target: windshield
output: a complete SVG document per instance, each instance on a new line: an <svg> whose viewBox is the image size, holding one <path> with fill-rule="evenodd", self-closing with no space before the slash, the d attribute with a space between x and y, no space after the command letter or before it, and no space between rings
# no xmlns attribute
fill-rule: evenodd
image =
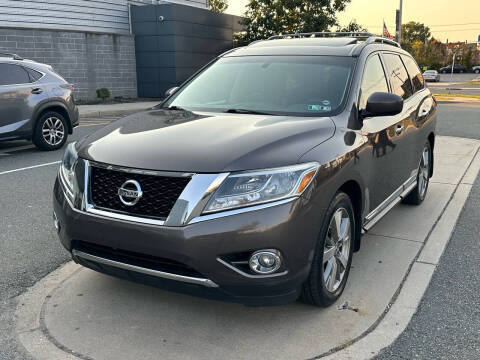
<svg viewBox="0 0 480 360"><path fill-rule="evenodd" d="M175 107L189 110L223 112L248 111L278 115L323 116L330 115L340 110L346 98L351 77L352 77L354 60L350 57L320 56L251 56L247 57L229 57L220 59L200 73L170 98L162 107Z"/></svg>

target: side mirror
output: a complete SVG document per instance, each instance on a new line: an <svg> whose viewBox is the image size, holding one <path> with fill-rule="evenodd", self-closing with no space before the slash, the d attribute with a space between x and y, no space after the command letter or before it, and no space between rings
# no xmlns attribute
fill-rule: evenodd
<svg viewBox="0 0 480 360"><path fill-rule="evenodd" d="M368 98L366 108L361 117L384 116L389 116L396 115L402 112L404 103L403 98L395 94L382 92L374 93Z"/></svg>
<svg viewBox="0 0 480 360"><path fill-rule="evenodd" d="M175 93L179 88L180 87L173 87L169 89L165 92L165 97L168 97Z"/></svg>

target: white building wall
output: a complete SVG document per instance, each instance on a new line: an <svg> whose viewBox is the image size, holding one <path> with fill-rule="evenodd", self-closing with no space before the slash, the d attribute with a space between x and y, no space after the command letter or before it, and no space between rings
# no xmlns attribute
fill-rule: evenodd
<svg viewBox="0 0 480 360"><path fill-rule="evenodd" d="M117 34L129 34L129 22L128 3L140 5L145 4L155 4L161 2L170 2L199 7L207 8L209 0L171 0L167 1L147 0L137 0L133 1L123 0L0 0L0 28L29 28L63 30L73 30L87 32L95 32Z"/></svg>

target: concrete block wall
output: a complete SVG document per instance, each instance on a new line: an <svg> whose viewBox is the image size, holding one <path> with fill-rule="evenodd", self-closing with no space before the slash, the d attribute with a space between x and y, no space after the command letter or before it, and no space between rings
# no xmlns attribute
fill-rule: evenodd
<svg viewBox="0 0 480 360"><path fill-rule="evenodd" d="M233 33L240 28L238 24L239 18L232 15L215 13L209 10L194 7L175 4L162 4L155 5L132 7L132 26L135 37L138 81L138 92L140 97L163 97L166 90L183 82L200 68L220 54L233 47Z"/></svg>
<svg viewBox="0 0 480 360"><path fill-rule="evenodd" d="M87 100L96 99L96 89L104 87L109 89L112 96L137 97L137 82L134 37L129 35L91 33L71 31L17 29L13 28L0 28L0 52L8 52L15 53L25 58L52 65L56 71L68 81L75 84L76 99Z"/></svg>

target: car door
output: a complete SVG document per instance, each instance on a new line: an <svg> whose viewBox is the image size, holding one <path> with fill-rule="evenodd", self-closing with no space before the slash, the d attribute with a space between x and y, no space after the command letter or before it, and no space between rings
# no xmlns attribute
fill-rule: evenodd
<svg viewBox="0 0 480 360"><path fill-rule="evenodd" d="M436 104L430 91L425 88L425 82L418 66L414 59L410 56L402 55L401 57L409 75L414 89L414 93L410 100L414 106L411 118L414 126L411 127L411 136L407 138L411 161L410 165L412 176L418 169L421 155L426 141L427 141L429 134L428 123L436 114Z"/></svg>
<svg viewBox="0 0 480 360"><path fill-rule="evenodd" d="M0 137L8 137L16 135L18 130L23 130L22 126L27 125L32 115L32 106L35 102L34 97L40 95L43 91L38 84L32 84L30 76L26 69L19 65L7 63L0 63Z"/></svg>
<svg viewBox="0 0 480 360"><path fill-rule="evenodd" d="M390 197L403 183L408 174L403 165L404 148L401 139L404 128L404 113L394 116L364 117L361 132L369 143L367 158L371 162L368 166L369 174L366 174L368 190L368 206L370 211L376 209ZM360 114L365 110L368 98L375 92L389 92L390 89L386 74L387 69L384 65L379 52L370 56L366 61L360 88L359 101L359 108Z"/></svg>

